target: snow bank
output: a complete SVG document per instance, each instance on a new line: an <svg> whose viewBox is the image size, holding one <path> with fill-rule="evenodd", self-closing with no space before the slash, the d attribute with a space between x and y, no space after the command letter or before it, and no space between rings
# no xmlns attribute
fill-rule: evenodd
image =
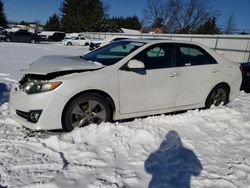
<svg viewBox="0 0 250 188"><path fill-rule="evenodd" d="M157 116L120 123L105 123L98 126L94 125L74 130L70 133L56 133L52 132L42 133L32 133L16 124L8 115L7 104L1 106L0 111L0 163L1 185L14 186L37 187L41 184L51 187L94 187L146 187L154 181L159 185L171 182L179 182L181 176L188 174L187 180L182 185L191 185L191 187L247 187L250 183L250 152L249 148L250 140L249 132L250 128L250 95L243 93L237 99L226 107L220 107L202 111L194 110L182 114ZM166 136L172 132L176 132L173 137Z"/></svg>

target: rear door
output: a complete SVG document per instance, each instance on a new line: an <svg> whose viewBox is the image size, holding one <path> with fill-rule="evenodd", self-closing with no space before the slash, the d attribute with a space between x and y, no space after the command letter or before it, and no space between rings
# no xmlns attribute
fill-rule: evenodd
<svg viewBox="0 0 250 188"><path fill-rule="evenodd" d="M32 33L28 32L24 32L23 35L23 37L26 43L27 41L29 43L31 40L32 39L34 38Z"/></svg>
<svg viewBox="0 0 250 188"><path fill-rule="evenodd" d="M179 72L179 68L174 67L173 54L173 46L169 44L162 43L151 46L141 52L133 58L142 62L146 65L144 70L136 70L138 71L129 70L123 67L118 71L119 77L120 108L121 114L130 113L141 112L171 108L175 107L177 92L178 88Z"/></svg>
<svg viewBox="0 0 250 188"><path fill-rule="evenodd" d="M178 95L177 99L176 106L194 105L199 103L207 97L210 91L211 87L215 86L219 79L220 70L219 65L214 58L210 55L203 49L197 45L187 44L176 44L176 64L180 69L179 86Z"/></svg>

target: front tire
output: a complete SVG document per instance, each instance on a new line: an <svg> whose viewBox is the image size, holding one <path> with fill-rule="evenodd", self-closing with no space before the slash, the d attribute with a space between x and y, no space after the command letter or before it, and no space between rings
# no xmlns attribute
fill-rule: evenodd
<svg viewBox="0 0 250 188"><path fill-rule="evenodd" d="M206 108L210 108L212 105L217 106L222 105L220 104L225 105L229 102L229 89L223 85L216 85L218 86L214 87L208 96L206 100L205 105Z"/></svg>
<svg viewBox="0 0 250 188"><path fill-rule="evenodd" d="M11 42L11 38L6 38L6 40L5 38L6 42Z"/></svg>
<svg viewBox="0 0 250 188"><path fill-rule="evenodd" d="M87 126L93 123L98 124L102 123L103 122L110 121L111 117L111 113L110 106L106 100L101 96L96 94L82 94L75 98L71 101L69 103L65 108L62 115L62 125L64 130L68 132L73 130L74 128Z"/></svg>

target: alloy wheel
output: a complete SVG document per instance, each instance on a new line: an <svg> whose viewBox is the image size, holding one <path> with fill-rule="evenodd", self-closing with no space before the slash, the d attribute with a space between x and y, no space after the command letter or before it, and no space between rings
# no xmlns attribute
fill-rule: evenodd
<svg viewBox="0 0 250 188"><path fill-rule="evenodd" d="M224 88L218 87L220 88L215 89L212 93L210 99L210 105L220 106L218 105L222 104L224 105L226 103L227 99L227 94Z"/></svg>
<svg viewBox="0 0 250 188"><path fill-rule="evenodd" d="M104 107L100 102L93 100L86 100L84 101L79 101L75 106L70 113L70 122L73 128L86 126L92 123L100 124L100 123L105 121L106 119L106 113L107 113Z"/></svg>

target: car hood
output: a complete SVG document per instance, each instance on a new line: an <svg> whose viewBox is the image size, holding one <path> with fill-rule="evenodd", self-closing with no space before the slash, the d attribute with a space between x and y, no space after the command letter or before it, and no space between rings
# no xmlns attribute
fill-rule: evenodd
<svg viewBox="0 0 250 188"><path fill-rule="evenodd" d="M46 75L50 73L71 71L70 72L76 71L93 70L99 69L104 67L105 66L97 62L93 62L87 61L81 58L79 57L81 56L76 57L68 56L43 56L32 63L26 68L22 70L27 74L35 74Z"/></svg>

